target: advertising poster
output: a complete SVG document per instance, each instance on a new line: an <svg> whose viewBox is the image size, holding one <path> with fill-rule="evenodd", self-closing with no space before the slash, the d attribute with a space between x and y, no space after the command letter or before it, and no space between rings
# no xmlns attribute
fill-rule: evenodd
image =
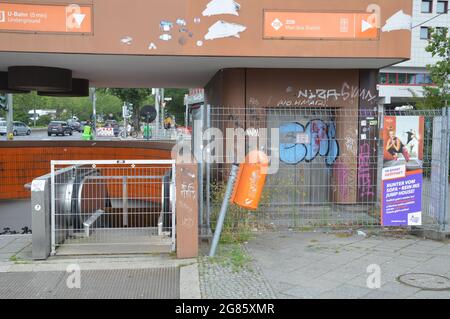
<svg viewBox="0 0 450 319"><path fill-rule="evenodd" d="M417 226L422 225L422 216L423 152L424 118L420 116L386 116L384 120L384 126L382 134L383 141L383 157L382 188L382 208L381 217L383 226Z"/></svg>

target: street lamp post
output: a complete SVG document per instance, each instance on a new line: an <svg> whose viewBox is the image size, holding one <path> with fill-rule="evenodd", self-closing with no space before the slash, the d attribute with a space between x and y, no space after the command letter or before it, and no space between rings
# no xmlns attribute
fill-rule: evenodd
<svg viewBox="0 0 450 319"><path fill-rule="evenodd" d="M13 95L11 94L7 94L6 96L7 114L7 137L9 140L13 140L14 136L13 131Z"/></svg>

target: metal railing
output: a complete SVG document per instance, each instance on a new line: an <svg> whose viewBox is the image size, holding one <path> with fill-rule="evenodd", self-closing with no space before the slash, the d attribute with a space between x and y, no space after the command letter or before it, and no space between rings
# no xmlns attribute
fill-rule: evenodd
<svg viewBox="0 0 450 319"><path fill-rule="evenodd" d="M97 161L51 161L51 253L56 254L58 249L65 249L73 254L89 252L127 253L175 251L175 162L170 160L101 160Z"/></svg>

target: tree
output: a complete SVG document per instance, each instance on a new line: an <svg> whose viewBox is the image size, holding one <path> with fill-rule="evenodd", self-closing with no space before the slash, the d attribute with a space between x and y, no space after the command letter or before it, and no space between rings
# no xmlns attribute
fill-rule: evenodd
<svg viewBox="0 0 450 319"><path fill-rule="evenodd" d="M427 65L427 69L429 70L432 80L435 86L431 87L424 87L424 98L417 101L417 108L424 109L441 108L448 105L448 101L450 97L450 40L448 28L437 28L432 30L431 36L427 48L426 46L426 51L432 54L433 57L438 58L438 61L432 65Z"/></svg>
<svg viewBox="0 0 450 319"><path fill-rule="evenodd" d="M184 125L185 119L185 108L184 99L185 95L189 91L185 89L165 89L165 96L173 99L167 102L165 109L165 115L171 115L175 116L175 121L179 124Z"/></svg>
<svg viewBox="0 0 450 319"><path fill-rule="evenodd" d="M131 103L133 106L133 115L132 119L133 119L132 125L136 131L140 131L140 108L149 97L151 94L151 89L139 89L135 88L131 89L110 88L108 89L104 89L103 91L111 94L117 97L123 102Z"/></svg>

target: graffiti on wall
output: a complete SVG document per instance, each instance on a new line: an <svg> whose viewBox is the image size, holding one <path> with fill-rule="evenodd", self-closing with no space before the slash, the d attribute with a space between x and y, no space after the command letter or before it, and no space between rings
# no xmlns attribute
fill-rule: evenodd
<svg viewBox="0 0 450 319"><path fill-rule="evenodd" d="M336 139L336 127L334 122L325 123L321 120L312 120L305 127L301 124L296 122L286 123L280 126L280 160L285 163L294 165L303 161L310 162L314 160L318 155L325 157L325 161L328 166L333 166L339 155L339 145Z"/></svg>
<svg viewBox="0 0 450 319"><path fill-rule="evenodd" d="M359 155L359 166L358 183L358 187L360 196L374 196L373 187L373 183L371 174L370 169L370 161L371 151L369 142L366 141L360 144Z"/></svg>
<svg viewBox="0 0 450 319"><path fill-rule="evenodd" d="M337 192L338 196L338 200L342 202L346 202L351 201L352 195L353 194L352 185L356 185L356 170L352 169L345 163L337 162L333 167L335 172L334 181L334 192Z"/></svg>
<svg viewBox="0 0 450 319"><path fill-rule="evenodd" d="M277 106L283 106L287 107L296 106L327 106L330 102L337 101L344 102L351 101L357 98L361 99L362 101L371 102L377 98L376 92L356 86L352 86L345 81L340 88L327 89L323 88L311 89L300 89L294 99L282 99L278 101Z"/></svg>

